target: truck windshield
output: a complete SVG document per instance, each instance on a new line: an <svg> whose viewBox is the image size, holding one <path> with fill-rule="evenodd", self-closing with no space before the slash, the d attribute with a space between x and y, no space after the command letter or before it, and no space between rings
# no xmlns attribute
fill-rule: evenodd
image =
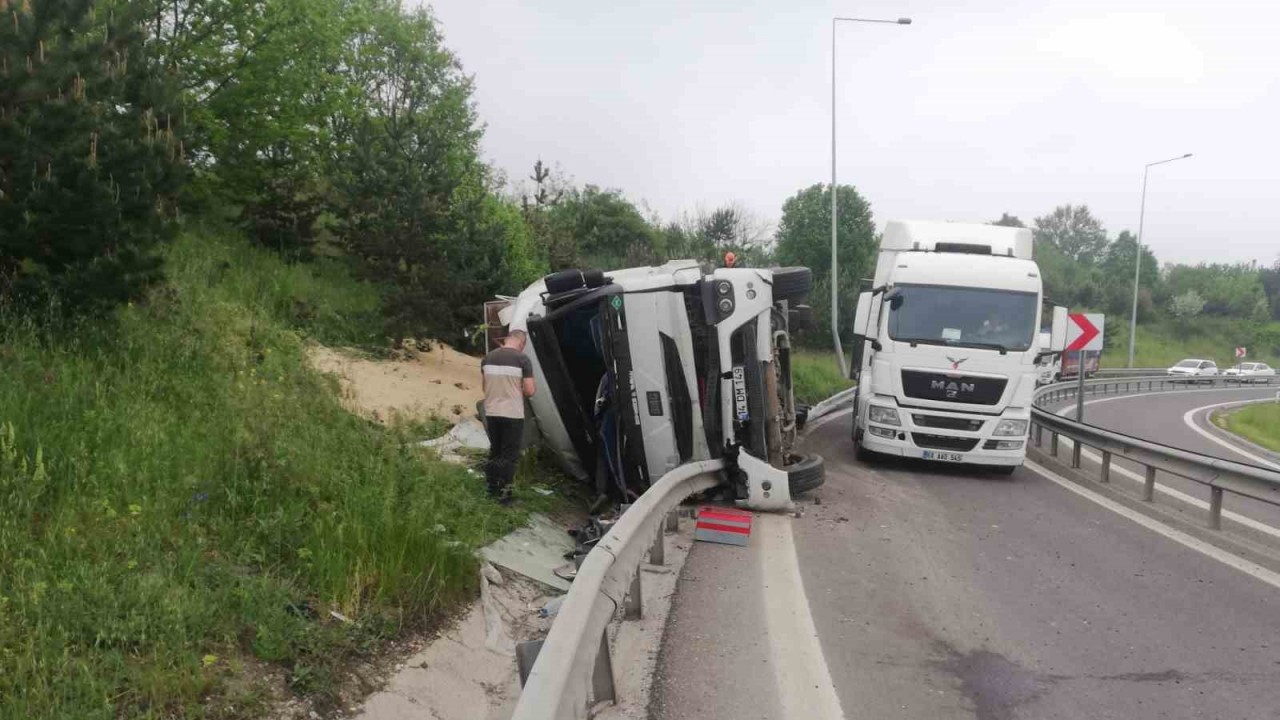
<svg viewBox="0 0 1280 720"><path fill-rule="evenodd" d="M1036 293L930 285L896 285L896 294L889 302L888 332L892 339L900 342L988 348L1012 351L1025 351L1031 348L1036 329L1038 300Z"/></svg>

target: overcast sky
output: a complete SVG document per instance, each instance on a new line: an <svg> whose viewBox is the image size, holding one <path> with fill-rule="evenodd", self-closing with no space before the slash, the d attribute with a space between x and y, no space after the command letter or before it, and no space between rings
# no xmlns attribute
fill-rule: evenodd
<svg viewBox="0 0 1280 720"><path fill-rule="evenodd" d="M1189 152L1195 157L1151 169L1144 240L1163 261L1275 261L1280 245L1280 0L922 0L835 2L820 0L647 0L627 3L593 0L437 0L433 4L449 45L475 80L487 159L519 180L538 158L560 165L577 183L616 188L665 217L736 201L770 222L777 222L783 201L802 187L830 180L831 15L914 19L911 26L841 23L837 33L838 173L870 199L878 224L888 219L993 220L1008 211L1028 223L1062 203L1086 203L1112 235L1137 227L1144 164Z"/></svg>

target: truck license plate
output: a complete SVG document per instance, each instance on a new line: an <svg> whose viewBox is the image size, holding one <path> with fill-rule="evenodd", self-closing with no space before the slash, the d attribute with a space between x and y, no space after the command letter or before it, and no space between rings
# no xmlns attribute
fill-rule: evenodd
<svg viewBox="0 0 1280 720"><path fill-rule="evenodd" d="M735 366L732 371L732 382L734 402L734 408L736 416L739 421L744 422L749 419L749 415L745 379L745 369L741 366Z"/></svg>
<svg viewBox="0 0 1280 720"><path fill-rule="evenodd" d="M925 450L922 453L922 458L928 460L932 460L952 462L963 462L963 455L959 453L932 451Z"/></svg>

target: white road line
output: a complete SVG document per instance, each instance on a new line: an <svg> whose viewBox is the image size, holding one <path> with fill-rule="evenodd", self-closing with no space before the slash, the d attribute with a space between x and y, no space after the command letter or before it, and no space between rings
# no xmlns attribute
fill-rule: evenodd
<svg viewBox="0 0 1280 720"><path fill-rule="evenodd" d="M1031 461L1026 461L1025 466L1054 483L1152 531L1255 578L1280 590L1280 574L1196 538L1068 480Z"/></svg>
<svg viewBox="0 0 1280 720"><path fill-rule="evenodd" d="M1280 465L1268 459L1249 452L1237 445L1216 436L1199 426L1195 421L1195 416L1201 412L1224 406L1241 404L1242 400L1209 405L1192 409L1184 414L1183 421L1188 427L1203 437L1243 457L1247 458L1260 465L1274 469L1280 470ZM1251 402L1273 402L1270 398L1256 400Z"/></svg>
<svg viewBox="0 0 1280 720"><path fill-rule="evenodd" d="M759 540L761 551L758 555L764 580L764 606L768 638L771 648L778 693L784 717L820 720L844 720L844 716L821 646L804 589L795 548L790 517L767 513L756 513L754 533Z"/></svg>
<svg viewBox="0 0 1280 720"><path fill-rule="evenodd" d="M1280 529L1233 511L1224 509L1222 514L1225 519L1256 531L1280 539ZM1156 492L1202 510L1209 510L1209 504L1205 501L1160 483L1156 483L1155 488ZM1113 457L1112 473L1121 475L1135 481L1145 483L1145 476L1116 464ZM1102 460L1100 455L1084 447L1081 453L1082 457L1100 465ZM1086 400L1087 405L1122 399L1132 399L1140 396L1132 395ZM1072 440L1063 436L1060 440L1065 450L1070 450L1074 444ZM1074 407L1060 409L1057 414L1064 416L1074 415ZM1170 391L1169 394L1207 391L1202 389L1196 390Z"/></svg>

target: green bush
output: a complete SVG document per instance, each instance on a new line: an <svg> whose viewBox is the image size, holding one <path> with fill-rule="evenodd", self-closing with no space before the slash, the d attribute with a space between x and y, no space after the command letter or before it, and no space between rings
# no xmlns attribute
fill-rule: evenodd
<svg viewBox="0 0 1280 720"><path fill-rule="evenodd" d="M797 402L814 404L852 386L853 382L842 375L838 368L834 353L800 349L792 351L793 389Z"/></svg>
<svg viewBox="0 0 1280 720"><path fill-rule="evenodd" d="M421 623L474 591L474 548L514 526L519 516L490 504L477 477L408 449L406 438L343 411L332 381L308 369L304 356L307 334L333 341L358 340L379 303L379 291L346 278L340 266L318 263L292 267L241 239L193 231L182 236L169 253L172 283L114 314L113 322L40 327L11 315L0 320L0 547L0 715L17 718L258 717L264 713L261 663L278 667L296 691L328 697L346 665L404 626ZM331 609L354 622L334 620Z"/></svg>

